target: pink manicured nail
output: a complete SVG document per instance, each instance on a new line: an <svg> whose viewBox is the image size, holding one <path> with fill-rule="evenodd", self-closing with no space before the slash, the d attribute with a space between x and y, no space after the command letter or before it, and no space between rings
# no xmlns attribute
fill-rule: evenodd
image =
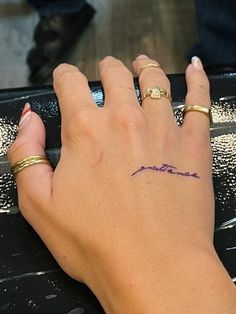
<svg viewBox="0 0 236 314"><path fill-rule="evenodd" d="M31 107L29 103L26 103L22 112L19 124L19 128L20 128L24 127L27 123L31 115Z"/></svg>
<svg viewBox="0 0 236 314"><path fill-rule="evenodd" d="M203 66L200 58L196 56L193 56L191 60L191 62L194 68L199 69L203 69Z"/></svg>

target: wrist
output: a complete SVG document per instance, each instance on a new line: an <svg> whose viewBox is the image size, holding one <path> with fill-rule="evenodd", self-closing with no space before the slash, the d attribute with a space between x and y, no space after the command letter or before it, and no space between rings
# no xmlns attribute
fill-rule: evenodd
<svg viewBox="0 0 236 314"><path fill-rule="evenodd" d="M96 277L96 283L91 285L92 289L105 309L106 313L112 314L121 313L155 313L159 312L164 314L177 313L185 313L230 314L236 312L236 289L226 271L214 251L213 252L202 250L194 251L190 250L184 254L177 254L172 252L165 257L159 257L155 262L151 260L145 267L140 263L132 263L132 265L128 262L114 265L109 263L105 270L102 266L99 273ZM192 311L188 310L192 307Z"/></svg>

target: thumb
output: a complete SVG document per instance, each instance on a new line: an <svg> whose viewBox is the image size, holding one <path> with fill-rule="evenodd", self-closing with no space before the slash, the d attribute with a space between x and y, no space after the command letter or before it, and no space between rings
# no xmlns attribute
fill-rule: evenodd
<svg viewBox="0 0 236 314"><path fill-rule="evenodd" d="M21 211L27 220L33 224L34 224L38 209L48 208L48 204L51 198L51 191L53 170L50 164L46 163L38 163L25 168L16 175L16 180L19 206ZM29 103L26 103L20 119L18 135L8 151L7 156L12 167L16 162L28 156L37 155L45 156L45 129L41 118L35 113L31 111L31 107Z"/></svg>

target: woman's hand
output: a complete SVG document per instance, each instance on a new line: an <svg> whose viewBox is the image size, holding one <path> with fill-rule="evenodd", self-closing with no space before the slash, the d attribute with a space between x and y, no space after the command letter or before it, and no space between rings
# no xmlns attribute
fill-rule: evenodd
<svg viewBox="0 0 236 314"><path fill-rule="evenodd" d="M54 72L54 87L59 101L62 119L61 137L62 141L61 158L54 172L48 164L40 164L29 167L20 172L16 179L21 212L46 244L60 265L71 277L84 282L93 290L108 313L184 313L186 306L189 313L223 313L223 304L230 304L228 313L235 313L235 302L231 299L235 289L217 257L213 245L214 213L214 198L211 174L212 161L209 130L209 119L204 114L197 112L186 112L183 125L179 128L175 121L170 101L164 97L157 99L145 98L141 107L135 94L132 75L122 62L112 57L107 57L99 63L100 76L105 92L105 103L103 108L98 108L93 100L86 77L74 66L62 64ZM45 130L39 116L29 110L22 117L19 133L8 154L11 165L26 156L44 154ZM210 107L209 83L200 61L196 57L186 71L187 89L186 104L197 104ZM145 56L140 56L133 62L134 70L138 76L142 94L150 87L160 86L170 93L170 84L162 68L142 66L156 62ZM218 298L218 272L223 286L228 289L222 302ZM204 306L205 292L211 289L209 301L217 302L208 308ZM194 307L195 303L208 311L198 311ZM190 297L186 298L187 293L191 293Z"/></svg>

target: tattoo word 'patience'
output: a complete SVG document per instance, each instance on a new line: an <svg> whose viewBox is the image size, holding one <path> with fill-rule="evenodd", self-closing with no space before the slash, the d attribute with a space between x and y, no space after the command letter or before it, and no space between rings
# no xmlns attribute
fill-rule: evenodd
<svg viewBox="0 0 236 314"><path fill-rule="evenodd" d="M131 174L131 176L133 176L139 172L146 170L151 170L160 172L164 172L173 175L177 175L186 177L190 177L198 179L201 177L196 173L186 172L180 171L174 166L166 164L163 163L161 166L141 166L138 170Z"/></svg>

